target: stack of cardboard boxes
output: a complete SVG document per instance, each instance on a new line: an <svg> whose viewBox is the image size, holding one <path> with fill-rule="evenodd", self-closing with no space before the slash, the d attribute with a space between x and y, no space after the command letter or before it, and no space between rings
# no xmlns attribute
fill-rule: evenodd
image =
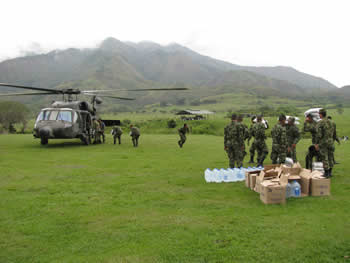
<svg viewBox="0 0 350 263"><path fill-rule="evenodd" d="M245 173L245 185L252 190L260 194L261 201L266 204L282 204L286 203L286 188L288 183L295 180L301 185L301 197L312 196L323 196L330 195L330 179L325 178L321 172L308 170L301 167L298 162L291 167L284 165L266 165L263 171L250 171Z"/></svg>

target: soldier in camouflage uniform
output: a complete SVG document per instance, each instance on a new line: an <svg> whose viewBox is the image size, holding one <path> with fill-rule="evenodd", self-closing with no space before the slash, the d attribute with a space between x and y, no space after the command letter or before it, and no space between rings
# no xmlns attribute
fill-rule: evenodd
<svg viewBox="0 0 350 263"><path fill-rule="evenodd" d="M323 166L325 173L325 177L332 177L333 159L332 155L333 137L334 133L333 126L329 119L325 118L327 114L325 109L321 109L319 113L320 115L321 121L318 122L316 127L317 131L316 138L316 142L315 147L317 151L319 151L323 165Z"/></svg>
<svg viewBox="0 0 350 263"><path fill-rule="evenodd" d="M335 154L334 156L335 148L335 142L336 140L339 145L340 145L340 141L338 137L337 138L336 125L334 121L333 121L331 116L328 116L328 118L332 124L333 128L333 141L332 152L333 160L333 164L339 164L339 163L335 161Z"/></svg>
<svg viewBox="0 0 350 263"><path fill-rule="evenodd" d="M101 129L99 121L96 119L93 120L94 137L94 142L92 143L96 144L101 143L101 136L100 138Z"/></svg>
<svg viewBox="0 0 350 263"><path fill-rule="evenodd" d="M308 148L308 152L305 159L306 167L306 169L312 169L312 161L315 156L318 163L321 159L318 150L317 152L314 145L316 142L316 135L317 131L316 128L317 124L316 121L314 121L311 114L309 114L306 118L304 124L303 132L310 132L312 136L312 145Z"/></svg>
<svg viewBox="0 0 350 263"><path fill-rule="evenodd" d="M285 126L286 118L283 114L279 116L279 121L274 127L271 132L272 140L272 149L270 158L271 158L273 164L281 163L285 163L287 144L286 131Z"/></svg>
<svg viewBox="0 0 350 263"><path fill-rule="evenodd" d="M268 148L265 141L266 139L265 130L265 126L262 122L262 117L260 114L257 118L257 123L254 124L250 135L250 136L255 138L252 145L257 151L258 156L257 160L258 162L258 166L263 166L263 163L268 153Z"/></svg>
<svg viewBox="0 0 350 263"><path fill-rule="evenodd" d="M117 138L120 145L121 143L121 136L123 132L121 128L119 126L115 126L112 131L113 139L114 140L114 144L116 144L116 140Z"/></svg>
<svg viewBox="0 0 350 263"><path fill-rule="evenodd" d="M242 145L240 145L241 150L240 153L238 157L238 163L243 164L244 159L247 153L245 150L245 140L249 138L249 130L246 124L243 123L243 115L239 115L237 121L238 124L240 129L240 134L241 134L243 138L242 142L241 140Z"/></svg>
<svg viewBox="0 0 350 263"><path fill-rule="evenodd" d="M130 135L132 138L133 145L134 147L138 147L138 140L140 136L140 132L139 128L135 127L137 126L130 125Z"/></svg>
<svg viewBox="0 0 350 263"><path fill-rule="evenodd" d="M256 148L254 143L252 143L249 150L250 154L250 159L249 163L253 164L254 162L254 157ZM251 119L251 125L249 131L248 146L250 141L253 136L252 133L253 135L253 128L255 123L254 122L254 118L255 120L256 116L253 116Z"/></svg>
<svg viewBox="0 0 350 263"><path fill-rule="evenodd" d="M229 160L229 167L234 168L235 166L235 161L237 166L237 167L241 167L242 165L239 160L240 152L242 149L239 147L242 145L243 137L240 130L241 130L238 124L237 123L237 118L236 114L232 114L232 122L225 127L224 132L224 148L227 153Z"/></svg>
<svg viewBox="0 0 350 263"><path fill-rule="evenodd" d="M179 147L182 148L184 143L185 143L186 139L186 133L190 132L189 131L189 129L186 123L185 123L183 127L179 129L178 130L180 138L180 140L178 142Z"/></svg>
<svg viewBox="0 0 350 263"><path fill-rule="evenodd" d="M287 157L289 157L293 159L294 163L297 161L296 152L296 145L299 141L301 137L298 127L295 124L295 119L294 117L290 117L288 120L288 125L286 126L287 144L287 154L286 152Z"/></svg>

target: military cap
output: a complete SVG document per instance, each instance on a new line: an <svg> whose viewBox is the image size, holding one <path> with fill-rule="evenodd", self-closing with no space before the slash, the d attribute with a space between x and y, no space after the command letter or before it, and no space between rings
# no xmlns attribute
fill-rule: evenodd
<svg viewBox="0 0 350 263"><path fill-rule="evenodd" d="M279 117L279 121L285 121L286 120L286 116L283 114L282 113Z"/></svg>
<svg viewBox="0 0 350 263"><path fill-rule="evenodd" d="M323 114L321 115L325 116L327 115L327 111L324 109L320 109L319 112L319 114Z"/></svg>

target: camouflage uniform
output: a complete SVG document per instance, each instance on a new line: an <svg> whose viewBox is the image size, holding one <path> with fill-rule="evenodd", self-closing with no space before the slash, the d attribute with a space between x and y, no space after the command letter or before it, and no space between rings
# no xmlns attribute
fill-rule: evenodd
<svg viewBox="0 0 350 263"><path fill-rule="evenodd" d="M287 141L286 134L286 130L284 126L283 126L279 123L277 123L274 127L271 132L272 140L272 146L271 157L270 155L273 164L282 163L286 162L285 161L286 155Z"/></svg>
<svg viewBox="0 0 350 263"><path fill-rule="evenodd" d="M253 141L253 143L251 145L249 150L250 154L250 162L252 163L254 162L254 158L256 147L256 146ZM253 136L254 138L253 133L254 133L253 131L255 123L251 125L249 131L248 145L249 145L249 141L250 141Z"/></svg>
<svg viewBox="0 0 350 263"><path fill-rule="evenodd" d="M242 138L240 141L240 145L239 150L240 148L239 154L237 158L237 163L242 165L243 167L243 162L245 157L247 153L245 150L245 140L249 138L249 130L247 126L247 125L242 122L238 121L239 130L240 138Z"/></svg>
<svg viewBox="0 0 350 263"><path fill-rule="evenodd" d="M101 143L100 132L101 134L101 127L99 122L95 119L93 122L94 134L94 144L99 143Z"/></svg>
<svg viewBox="0 0 350 263"><path fill-rule="evenodd" d="M268 153L268 148L265 141L266 139L265 130L265 126L263 123L259 122L258 122L253 125L252 130L251 136L254 137L254 141L252 145L257 151L258 156L257 161L258 161L258 165L263 165L263 163ZM254 152L253 155L254 157Z"/></svg>
<svg viewBox="0 0 350 263"><path fill-rule="evenodd" d="M289 153L287 148L286 156L292 158L295 163L297 161L296 152L296 147L292 147L293 143L295 146L299 141L301 137L300 134L298 127L295 124L291 125L287 125L286 129L287 143L287 147L291 149L290 150Z"/></svg>
<svg viewBox="0 0 350 263"><path fill-rule="evenodd" d="M318 122L316 127L317 131L316 138L316 143L319 147L319 152L323 163L323 167L326 171L333 168L333 162L332 149L334 141L333 140L334 132L332 123L327 118L323 118L322 120Z"/></svg>
<svg viewBox="0 0 350 263"><path fill-rule="evenodd" d="M331 122L333 129L333 138L332 153L331 152L332 156L333 164L335 164L336 163L335 158L334 151L335 153L335 142L336 140L339 144L340 143L339 138L338 140L336 129L336 125L334 121L332 120L329 121Z"/></svg>
<svg viewBox="0 0 350 263"><path fill-rule="evenodd" d="M138 128L134 126L132 127L131 128L130 136L132 137L133 146L136 147L138 146L138 140L140 136L140 132L139 128Z"/></svg>
<svg viewBox="0 0 350 263"><path fill-rule="evenodd" d="M105 129L105 125L103 121L101 120L99 120L100 127L100 131L99 136L103 138L102 139L103 143L105 143L105 135L104 133Z"/></svg>
<svg viewBox="0 0 350 263"><path fill-rule="evenodd" d="M318 150L317 152L314 145L316 142L316 135L317 131L316 129L317 123L314 121L310 122L312 123L304 122L304 125L303 132L310 132L312 136L312 145L309 147L308 152L305 159L306 167L306 169L312 169L312 165L313 157L316 157L316 160L319 161L321 160Z"/></svg>
<svg viewBox="0 0 350 263"><path fill-rule="evenodd" d="M180 140L178 142L179 145L182 149L182 147L185 142L187 138L186 137L186 133L190 132L189 131L189 128L185 126L179 129L178 130L180 138Z"/></svg>
<svg viewBox="0 0 350 263"><path fill-rule="evenodd" d="M240 126L236 122L232 121L230 124L225 127L224 132L224 144L229 160L229 167L234 168L235 166L235 161L237 165L237 167L241 167L242 165L239 160L240 160L239 155L240 157L240 147L242 144L243 138L240 130Z"/></svg>
<svg viewBox="0 0 350 263"><path fill-rule="evenodd" d="M119 126L115 126L112 131L113 138L114 140L114 144L116 144L116 140L118 137L118 141L120 145L121 143L121 136L123 132L121 128Z"/></svg>

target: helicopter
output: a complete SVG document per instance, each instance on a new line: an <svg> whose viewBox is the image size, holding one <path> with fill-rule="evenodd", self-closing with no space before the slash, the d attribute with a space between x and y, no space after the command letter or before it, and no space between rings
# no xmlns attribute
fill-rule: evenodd
<svg viewBox="0 0 350 263"><path fill-rule="evenodd" d="M79 139L86 145L92 144L92 139L96 131L92 122L97 119L97 111L95 106L102 103L102 97L124 100L135 100L135 98L129 98L116 96L109 94L100 94L103 93L109 93L119 91L166 91L187 90L187 88L156 88L134 89L128 90L124 89L114 90L82 90L72 88L64 89L57 89L41 88L28 86L16 85L5 83L0 83L0 86L22 89L34 90L36 92L18 93L8 93L0 94L0 96L18 96L53 95L62 95L62 101L54 101L50 107L41 109L41 110L37 117L34 125L33 134L34 138L40 139L41 144L44 145L48 144L49 139ZM91 102L78 100L78 96L79 94L90 96L92 97ZM109 121L110 125L115 125L118 121Z"/></svg>

